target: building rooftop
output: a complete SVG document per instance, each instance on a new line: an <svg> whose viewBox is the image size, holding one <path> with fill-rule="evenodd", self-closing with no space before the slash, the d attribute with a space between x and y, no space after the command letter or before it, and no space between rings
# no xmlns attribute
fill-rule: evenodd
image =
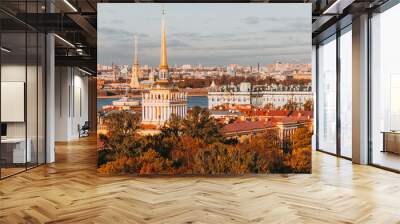
<svg viewBox="0 0 400 224"><path fill-rule="evenodd" d="M237 122L223 126L222 133L226 134L226 133L245 132L259 130L265 129L273 127L273 123L272 122L260 121L245 121L241 122Z"/></svg>
<svg viewBox="0 0 400 224"><path fill-rule="evenodd" d="M234 115L238 116L245 115L242 112L236 111L218 110L210 110L210 114L211 116L214 115L225 116Z"/></svg>

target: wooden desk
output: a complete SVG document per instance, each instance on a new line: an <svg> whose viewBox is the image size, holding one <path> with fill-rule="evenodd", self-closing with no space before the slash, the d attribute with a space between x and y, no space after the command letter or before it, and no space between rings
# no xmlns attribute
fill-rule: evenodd
<svg viewBox="0 0 400 224"><path fill-rule="evenodd" d="M383 135L383 152L390 152L398 154L400 154L400 131L384 131L386 132L381 132Z"/></svg>
<svg viewBox="0 0 400 224"><path fill-rule="evenodd" d="M25 142L25 138L7 138L5 139L1 139L1 151L2 149L1 155L3 160L5 160L5 163L9 163L18 164L22 163L31 162L31 147L32 141L28 138ZM27 146L26 148L25 146L27 141Z"/></svg>

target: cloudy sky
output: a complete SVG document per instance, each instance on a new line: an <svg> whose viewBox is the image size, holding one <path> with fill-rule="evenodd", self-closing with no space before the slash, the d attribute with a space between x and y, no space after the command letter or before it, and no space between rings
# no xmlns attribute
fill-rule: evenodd
<svg viewBox="0 0 400 224"><path fill-rule="evenodd" d="M224 65L235 63L243 65L263 65L277 61L293 63L311 63L311 4L266 4L262 3L228 4L121 4L99 3L98 8L98 63L105 64L132 64L133 56L133 36L138 35L139 54L140 64L145 64L157 66L160 60L160 40L161 12L164 6L166 13L168 60L170 66L183 64Z"/></svg>

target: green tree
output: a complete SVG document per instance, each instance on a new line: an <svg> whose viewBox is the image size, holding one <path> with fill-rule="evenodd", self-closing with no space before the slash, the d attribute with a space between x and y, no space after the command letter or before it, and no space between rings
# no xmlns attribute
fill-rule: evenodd
<svg viewBox="0 0 400 224"><path fill-rule="evenodd" d="M249 154L251 154L252 160L249 164L249 168L250 172L257 173L263 173L267 172L271 173L282 172L287 169L286 168L283 162L284 156L283 150L280 147L281 143L278 134L277 130L268 130L266 133L260 134L252 137L239 144L238 147L242 150Z"/></svg>
<svg viewBox="0 0 400 224"><path fill-rule="evenodd" d="M119 112L114 112L106 116L104 119L105 126L106 126L108 131L107 135L101 135L100 138L104 143L104 148L113 152L116 156L127 155L135 154L139 146L140 142L137 141L137 131L140 126L140 118L137 114L133 114L129 112L123 111L117 111Z"/></svg>
<svg viewBox="0 0 400 224"><path fill-rule="evenodd" d="M165 125L161 128L161 132L163 136L173 136L177 137L181 136L184 127L183 126L183 119L180 117L174 114L172 114L170 118Z"/></svg>
<svg viewBox="0 0 400 224"><path fill-rule="evenodd" d="M190 136L194 138L202 138L205 142L210 143L223 140L221 133L220 134L221 125L211 118L208 110L195 106L192 111L188 113L187 118L183 120L183 131L185 135Z"/></svg>

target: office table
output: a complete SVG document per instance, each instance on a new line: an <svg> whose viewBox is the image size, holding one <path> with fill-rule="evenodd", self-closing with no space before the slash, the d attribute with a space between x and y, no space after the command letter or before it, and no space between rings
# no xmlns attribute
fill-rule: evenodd
<svg viewBox="0 0 400 224"><path fill-rule="evenodd" d="M390 152L398 154L400 154L400 131L384 131L380 133L384 134L383 135L383 151L381 152Z"/></svg>
<svg viewBox="0 0 400 224"><path fill-rule="evenodd" d="M4 161L5 159L5 163L19 164L29 162L31 162L31 143L32 145L31 139L27 139L23 138L8 138L4 139L1 139L1 156ZM25 152L25 148L26 142L28 143Z"/></svg>

